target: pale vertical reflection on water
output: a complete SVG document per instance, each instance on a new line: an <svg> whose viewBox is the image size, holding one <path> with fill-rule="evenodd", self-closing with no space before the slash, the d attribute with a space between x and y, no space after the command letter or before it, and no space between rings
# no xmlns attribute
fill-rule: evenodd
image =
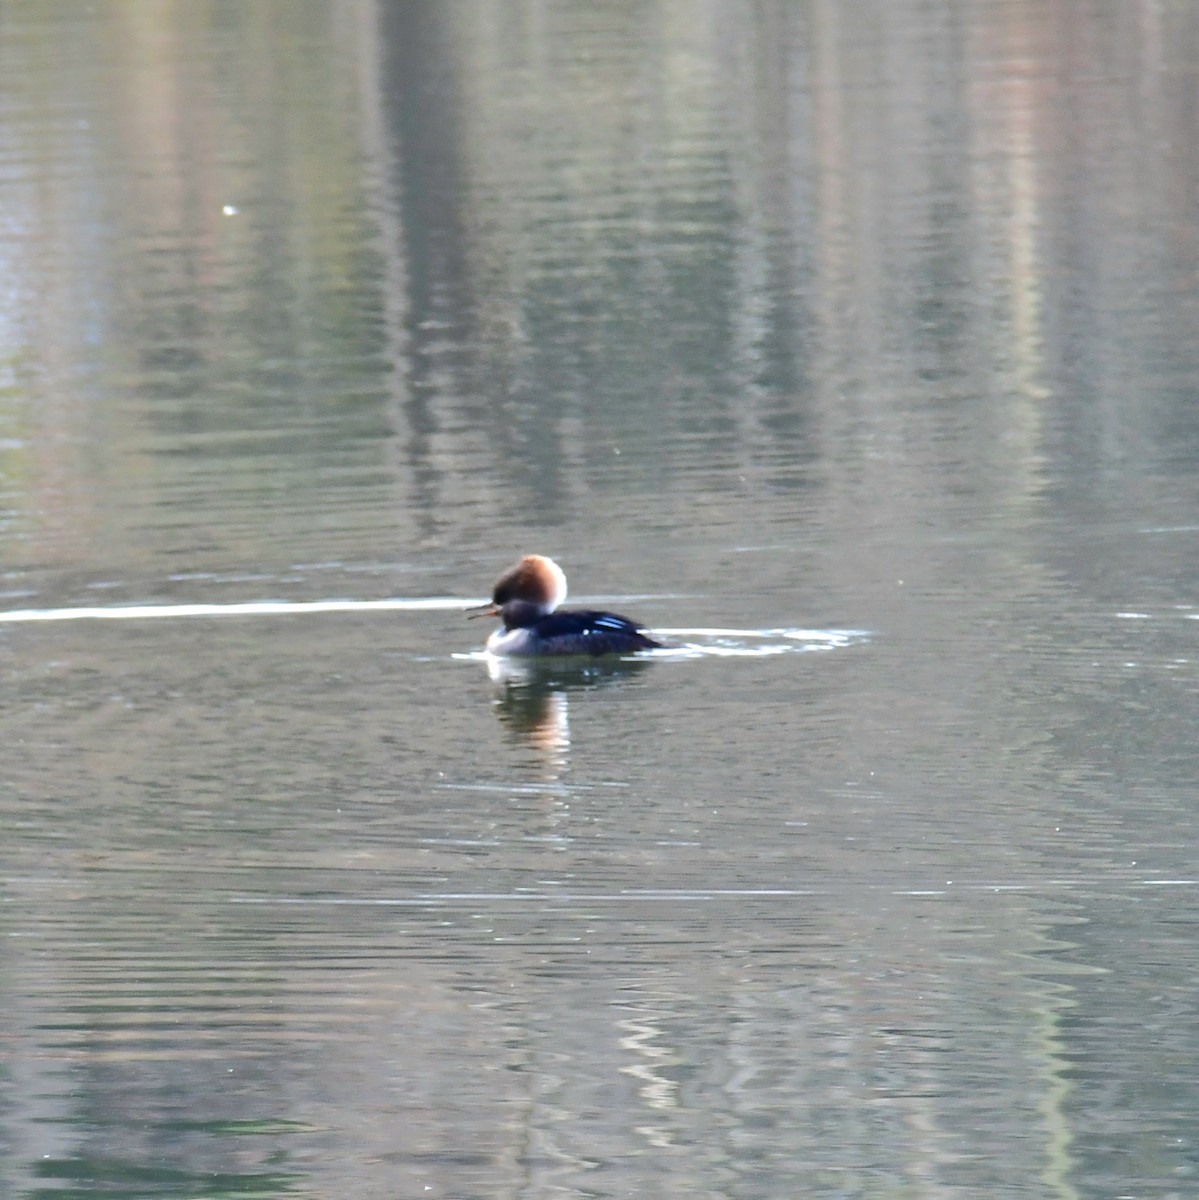
<svg viewBox="0 0 1199 1200"><path fill-rule="evenodd" d="M16 1197L237 1195L1183 1197L1196 1178L1195 778L1196 294L1199 164L1192 124L1199 8L1161 4L923 3L375 3L371 0L72 4L19 0L0 9L0 610L3 853L0 1192ZM672 650L633 661L503 667L475 653L486 634L459 613L519 551L554 553L579 604L616 607L662 631Z"/></svg>

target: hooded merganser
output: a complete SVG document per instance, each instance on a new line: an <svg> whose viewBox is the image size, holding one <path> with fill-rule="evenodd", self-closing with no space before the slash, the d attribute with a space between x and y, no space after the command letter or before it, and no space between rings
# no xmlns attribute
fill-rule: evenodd
<svg viewBox="0 0 1199 1200"><path fill-rule="evenodd" d="M605 611L587 610L555 611L567 595L567 580L561 568L550 558L538 555L528 555L500 577L495 586L491 602L478 607L470 616L499 616L504 626L492 632L485 648L490 654L507 656L550 655L600 655L660 648L660 644L641 632L641 626L623 616Z"/></svg>

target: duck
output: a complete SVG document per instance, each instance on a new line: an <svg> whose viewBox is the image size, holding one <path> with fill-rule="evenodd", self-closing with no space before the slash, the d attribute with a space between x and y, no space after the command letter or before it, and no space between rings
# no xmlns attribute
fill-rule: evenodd
<svg viewBox="0 0 1199 1200"><path fill-rule="evenodd" d="M502 623L488 638L485 650L495 656L581 655L594 657L609 654L626 654L663 648L662 644L647 635L640 624L620 614L599 610L564 610L560 608L568 593L565 571L550 557L529 553L497 579L490 601L469 610L469 617L499 617Z"/></svg>

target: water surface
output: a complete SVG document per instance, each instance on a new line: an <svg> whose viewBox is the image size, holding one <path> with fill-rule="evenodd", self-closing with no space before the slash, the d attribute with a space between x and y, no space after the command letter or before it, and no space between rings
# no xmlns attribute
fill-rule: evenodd
<svg viewBox="0 0 1199 1200"><path fill-rule="evenodd" d="M0 651L4 665L1 1138L3 1191L12 1197L447 1196L1183 1197L1195 1189L1195 861L1197 396L1195 70L1199 9L1149 3L555 4L308 2L73 5L23 0L0 14ZM477 653L487 632L460 612L526 551L555 555L578 601L636 615L676 648L644 659L501 671Z"/></svg>

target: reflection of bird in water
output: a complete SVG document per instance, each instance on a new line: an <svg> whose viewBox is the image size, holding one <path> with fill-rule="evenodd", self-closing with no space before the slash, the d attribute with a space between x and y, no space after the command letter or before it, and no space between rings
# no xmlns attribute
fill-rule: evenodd
<svg viewBox="0 0 1199 1200"><path fill-rule="evenodd" d="M472 612L471 616L499 616L504 626L491 634L485 646L489 653L506 656L571 655L592 657L660 648L660 644L643 633L638 623L618 614L596 610L557 610L567 595L567 579L558 564L545 556L527 555L496 582L491 602Z"/></svg>
<svg viewBox="0 0 1199 1200"><path fill-rule="evenodd" d="M569 749L569 692L616 685L648 669L650 661L615 657L592 659L552 658L514 659L488 659L489 677L497 684L496 711L501 722L514 734L532 748L547 753L562 753Z"/></svg>

